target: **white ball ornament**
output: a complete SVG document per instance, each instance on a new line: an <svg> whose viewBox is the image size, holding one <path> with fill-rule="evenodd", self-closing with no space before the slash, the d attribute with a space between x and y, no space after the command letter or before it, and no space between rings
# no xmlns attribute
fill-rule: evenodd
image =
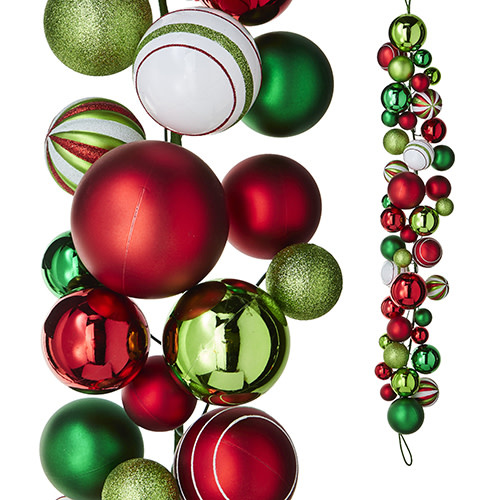
<svg viewBox="0 0 500 500"><path fill-rule="evenodd" d="M241 24L225 13L206 8L174 11L162 17L152 24L139 44L133 70L136 90L141 103L152 118L165 128L182 135L204 135L225 130L242 118L254 103L260 89L262 77L261 59L253 38Z"/></svg>
<svg viewBox="0 0 500 500"><path fill-rule="evenodd" d="M403 152L403 157L404 161L409 168L416 171L424 170L430 166L434 160L434 149L426 140L415 140L408 143Z"/></svg>
<svg viewBox="0 0 500 500"><path fill-rule="evenodd" d="M398 275L404 272L408 272L409 268L407 267L401 268L397 266L393 261L386 260L383 265L381 271L381 277L383 282L386 286L390 286Z"/></svg>

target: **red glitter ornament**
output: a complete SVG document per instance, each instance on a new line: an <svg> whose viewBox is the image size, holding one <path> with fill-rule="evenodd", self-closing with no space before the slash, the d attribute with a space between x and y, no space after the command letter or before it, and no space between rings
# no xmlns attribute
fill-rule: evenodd
<svg viewBox="0 0 500 500"><path fill-rule="evenodd" d="M442 248L438 241L430 237L424 237L415 243L413 250L413 257L416 263L421 266L427 268L433 267L435 265L442 259Z"/></svg>
<svg viewBox="0 0 500 500"><path fill-rule="evenodd" d="M411 243L415 242L418 238L418 234L412 229L410 225L406 225L400 232L400 236L403 241L407 243Z"/></svg>
<svg viewBox="0 0 500 500"><path fill-rule="evenodd" d="M412 325L410 321L406 318L402 316L398 316L393 318L388 322L387 329L387 334L390 339L396 342L403 342L409 338L411 334L412 329Z"/></svg>
<svg viewBox="0 0 500 500"><path fill-rule="evenodd" d="M422 344L426 343L429 338L429 334L427 329L423 327L416 327L412 330L411 335L411 337L414 342L418 344Z"/></svg>
<svg viewBox="0 0 500 500"><path fill-rule="evenodd" d="M401 230L404 226L406 222L406 217L403 211L396 207L389 207L383 211L380 218L382 226L386 231L391 232L397 232Z"/></svg>
<svg viewBox="0 0 500 500"><path fill-rule="evenodd" d="M394 302L390 297L386 297L383 301L381 305L381 311L384 316L389 319L399 316L403 315L404 309L394 303Z"/></svg>
<svg viewBox="0 0 500 500"><path fill-rule="evenodd" d="M392 388L391 384L387 383L382 386L380 390L380 394L382 398L386 401L390 401L394 400L397 396L397 395Z"/></svg>
<svg viewBox="0 0 500 500"><path fill-rule="evenodd" d="M418 92L423 92L427 90L429 88L430 84L430 80L428 76L422 73L416 73L410 80L410 84L413 89Z"/></svg>
<svg viewBox="0 0 500 500"><path fill-rule="evenodd" d="M390 378L392 374L392 369L384 362L380 362L382 363L377 364L375 368L375 374L378 378L382 380L386 380Z"/></svg>
<svg viewBox="0 0 500 500"><path fill-rule="evenodd" d="M391 202L394 206L403 209L413 208L419 205L425 196L425 184L419 176L412 172L402 172L391 179L388 185L388 195Z"/></svg>
<svg viewBox="0 0 500 500"><path fill-rule="evenodd" d="M395 303L406 309L413 309L421 305L425 299L427 295L426 283L421 276L415 273L402 273L396 277L391 287L391 296Z"/></svg>
<svg viewBox="0 0 500 500"><path fill-rule="evenodd" d="M414 129L417 123L417 118L415 114L409 111L407 111L398 116L398 123L400 127L406 130L409 130Z"/></svg>
<svg viewBox="0 0 500 500"><path fill-rule="evenodd" d="M282 13L288 6L292 0L202 0L206 5L213 8L218 9L229 14L243 24L253 26L265 23L273 19Z"/></svg>
<svg viewBox="0 0 500 500"><path fill-rule="evenodd" d="M445 123L439 118L432 118L424 122L421 127L421 133L424 138L429 142L433 143L437 143L443 140L446 135L447 129Z"/></svg>
<svg viewBox="0 0 500 500"><path fill-rule="evenodd" d="M436 201L442 198L448 198L451 192L451 185L447 178L441 175L437 175L428 179L426 183L426 193L429 198Z"/></svg>
<svg viewBox="0 0 500 500"><path fill-rule="evenodd" d="M385 70L387 70L389 64L392 59L397 56L402 54L400 50L390 43L385 43L378 51L377 56L377 60L380 66Z"/></svg>

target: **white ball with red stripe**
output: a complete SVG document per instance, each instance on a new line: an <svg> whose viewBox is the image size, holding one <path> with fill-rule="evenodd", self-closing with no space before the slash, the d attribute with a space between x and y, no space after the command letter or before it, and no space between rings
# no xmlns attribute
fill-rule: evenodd
<svg viewBox="0 0 500 500"><path fill-rule="evenodd" d="M413 247L413 257L416 263L422 267L429 268L437 264L442 259L442 248L439 242L433 238L429 237L425 237L418 240Z"/></svg>
<svg viewBox="0 0 500 500"><path fill-rule="evenodd" d="M429 89L422 92L418 92L413 95L411 107L414 114L418 117L424 119L430 119L436 117L440 112L442 108L442 100L439 94L435 90Z"/></svg>
<svg viewBox="0 0 500 500"><path fill-rule="evenodd" d="M406 165L411 169L417 171L423 170L429 167L434 160L435 153L433 148L426 140L413 140L408 143L403 152L403 158Z"/></svg>
<svg viewBox="0 0 500 500"><path fill-rule="evenodd" d="M439 389L436 383L432 379L428 378L421 378L418 391L411 397L416 400L424 407L433 405L437 400L439 396Z"/></svg>
<svg viewBox="0 0 500 500"><path fill-rule="evenodd" d="M408 172L409 170L408 166L403 162L399 160L393 160L386 165L384 169L384 177L387 182L390 182L391 179L398 174L404 172Z"/></svg>
<svg viewBox="0 0 500 500"><path fill-rule="evenodd" d="M197 8L174 11L160 18L147 31L139 44L133 70L136 90L141 102L152 118L165 128L182 135L204 135L224 130L230 127L243 117L256 99L261 85L262 73L260 56L253 38L241 24L225 13L207 8Z"/></svg>

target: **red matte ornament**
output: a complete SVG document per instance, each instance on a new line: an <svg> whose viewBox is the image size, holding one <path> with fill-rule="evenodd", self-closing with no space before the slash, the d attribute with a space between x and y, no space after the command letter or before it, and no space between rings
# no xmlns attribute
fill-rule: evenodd
<svg viewBox="0 0 500 500"><path fill-rule="evenodd" d="M384 362L380 362L382 363L377 364L375 368L375 374L378 378L382 380L386 380L390 378L392 374L392 369Z"/></svg>
<svg viewBox="0 0 500 500"><path fill-rule="evenodd" d="M393 58L401 54L400 50L390 43L385 43L378 51L377 56L377 60L380 66L385 70L387 70L389 64Z"/></svg>
<svg viewBox="0 0 500 500"><path fill-rule="evenodd" d="M421 133L424 138L429 142L433 143L437 143L443 140L446 135L447 129L445 123L439 118L433 118L424 122L421 127Z"/></svg>
<svg viewBox="0 0 500 500"><path fill-rule="evenodd" d="M292 0L202 0L209 7L215 8L227 13L243 24L253 26L265 23L273 19L282 13L288 6Z"/></svg>
<svg viewBox="0 0 500 500"><path fill-rule="evenodd" d="M426 193L429 198L436 201L442 198L446 198L450 196L451 190L451 185L449 181L446 177L440 175L436 175L428 179L426 183Z"/></svg>
<svg viewBox="0 0 500 500"><path fill-rule="evenodd" d="M429 88L430 84L430 80L428 76L422 73L416 73L410 80L410 84L413 89L418 92L423 92L427 90Z"/></svg>
<svg viewBox="0 0 500 500"><path fill-rule="evenodd" d="M433 238L429 237L424 237L415 243L413 250L413 257L416 263L422 267L429 268L437 264L442 259L442 248L439 242Z"/></svg>
<svg viewBox="0 0 500 500"><path fill-rule="evenodd" d="M410 225L406 225L400 232L400 236L403 241L407 243L414 243L418 238L418 234L412 229Z"/></svg>
<svg viewBox="0 0 500 500"><path fill-rule="evenodd" d="M122 390L122 403L127 414L136 424L146 429L154 431L167 431L175 429L186 422L193 412L195 408L197 400L184 386L177 378L162 356L151 356L137 377Z"/></svg>
<svg viewBox="0 0 500 500"><path fill-rule="evenodd" d="M383 301L381 305L381 311L384 316L389 319L399 316L403 315L404 309L396 304L394 302L390 297L386 297Z"/></svg>
<svg viewBox="0 0 500 500"><path fill-rule="evenodd" d="M411 336L412 340L416 343L418 344L422 344L426 343L429 338L429 333L427 329L423 327L415 327L412 331Z"/></svg>
<svg viewBox="0 0 500 500"><path fill-rule="evenodd" d="M409 338L411 334L412 329L412 325L410 321L406 318L402 316L397 316L390 320L387 326L387 334L390 339L396 342L403 342Z"/></svg>
<svg viewBox="0 0 500 500"><path fill-rule="evenodd" d="M409 111L407 111L398 116L398 122L400 126L400 127L406 130L409 130L414 129L417 123L417 118L415 114Z"/></svg>
<svg viewBox="0 0 500 500"><path fill-rule="evenodd" d="M289 158L277 155L266 154L252 157L241 162L231 169L222 182L226 194L230 225L228 241L237 249L250 256L270 260L277 252L290 245L309 241L316 231L321 215L321 196L317 185L310 173L300 164Z"/></svg>
<svg viewBox="0 0 500 500"><path fill-rule="evenodd" d="M395 303L406 309L413 309L421 305L427 296L426 284L423 278L419 275L415 273L402 273L396 277L391 287L391 296Z"/></svg>
<svg viewBox="0 0 500 500"><path fill-rule="evenodd" d="M402 172L393 177L388 184L388 195L392 204L398 208L405 209L413 208L419 205L425 196L425 184L419 176L412 172Z"/></svg>
<svg viewBox="0 0 500 500"><path fill-rule="evenodd" d="M198 283L212 268L218 260L225 245L228 231L228 220L223 189L217 177L203 161L191 152L174 144L158 141L141 141L117 147L96 161L82 179L74 195L71 216L71 230L76 250L82 261L93 276L107 287L125 295L143 298L167 297L182 292Z"/></svg>
<svg viewBox="0 0 500 500"><path fill-rule="evenodd" d="M396 207L389 207L382 212L381 217L381 222L382 226L386 231L391 232L397 232L401 230L404 226L406 222L406 217L403 211Z"/></svg>
<svg viewBox="0 0 500 500"><path fill-rule="evenodd" d="M397 395L392 388L391 384L387 383L382 386L380 390L380 394L382 398L386 401L390 401L394 400L397 396Z"/></svg>

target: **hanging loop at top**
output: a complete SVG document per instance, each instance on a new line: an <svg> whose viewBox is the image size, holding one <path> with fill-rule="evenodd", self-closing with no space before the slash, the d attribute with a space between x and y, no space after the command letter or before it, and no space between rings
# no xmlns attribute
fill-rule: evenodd
<svg viewBox="0 0 500 500"><path fill-rule="evenodd" d="M407 13L410 14L411 2L411 0L405 0L405 3L407 7Z"/></svg>

